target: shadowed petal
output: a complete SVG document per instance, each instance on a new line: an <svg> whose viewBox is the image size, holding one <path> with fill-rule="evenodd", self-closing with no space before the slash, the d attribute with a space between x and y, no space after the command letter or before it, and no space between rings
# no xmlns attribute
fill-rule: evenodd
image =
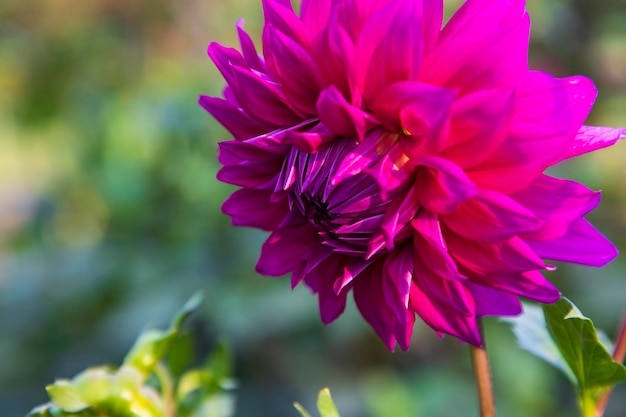
<svg viewBox="0 0 626 417"><path fill-rule="evenodd" d="M232 67L232 75L236 82L231 86L236 97L241 106L249 115L262 123L267 123L277 127L290 126L297 124L302 121L302 117L298 115L286 104L286 100L283 93L277 85L248 70L238 67Z"/></svg>
<svg viewBox="0 0 626 417"><path fill-rule="evenodd" d="M199 99L199 104L208 112L238 140L247 139L265 133L269 130L271 130L271 126L265 126L261 123L249 117L239 108L225 100L217 98L201 95Z"/></svg>
<svg viewBox="0 0 626 417"><path fill-rule="evenodd" d="M395 190L403 188L414 176L406 167L406 162L410 159L404 152L400 144L396 144L388 151L376 162L370 167L363 170L376 181L379 187L382 199L388 199L390 194Z"/></svg>
<svg viewBox="0 0 626 417"><path fill-rule="evenodd" d="M397 321L396 317L389 306L378 297L384 292L383 283L383 269L381 263L378 263L377 267L372 269L368 274L355 281L353 290L354 298L357 307L367 322L371 325L388 348L393 351L397 340L401 347L404 351L408 348L412 331L414 319L414 313L407 309L405 312L405 320Z"/></svg>
<svg viewBox="0 0 626 417"><path fill-rule="evenodd" d="M361 142L363 141L366 133L379 123L374 116L347 102L341 92L334 86L330 86L322 91L319 96L316 107L319 118L327 127L337 135L348 136L358 136Z"/></svg>
<svg viewBox="0 0 626 417"><path fill-rule="evenodd" d="M339 255L332 255L323 260L318 266L310 271L304 278L305 282L318 296L318 301L321 319L324 324L329 324L342 314L345 309L346 303L346 298L349 288L347 288L338 294L334 291L334 283L339 277L343 275L343 266L342 264L343 256Z"/></svg>
<svg viewBox="0 0 626 417"><path fill-rule="evenodd" d="M329 129L322 123L318 123L316 126L308 130L300 132L298 131L289 131L286 138L300 151L308 153L315 153L325 144L337 138L337 135Z"/></svg>
<svg viewBox="0 0 626 417"><path fill-rule="evenodd" d="M338 89L343 96L353 105L360 105L360 94L356 98L353 93L357 93L356 86L352 69L355 57L355 47L353 41L344 28L338 22L338 9L334 7L333 12L329 18L330 21L314 40L311 50L312 55L317 63L323 63L320 68L325 87L334 87Z"/></svg>
<svg viewBox="0 0 626 417"><path fill-rule="evenodd" d="M476 317L472 315L465 315L449 307L434 302L417 284L413 283L411 287L410 296L410 306L430 327L439 332L452 335L467 343L477 346L481 346L482 342L476 321Z"/></svg>
<svg viewBox="0 0 626 417"><path fill-rule="evenodd" d="M467 282L466 286L469 290L474 298L476 306L476 317L487 316L516 316L522 313L522 306L518 299L518 297L509 293L486 286L481 285L471 282Z"/></svg>
<svg viewBox="0 0 626 417"><path fill-rule="evenodd" d="M382 232L385 238L386 245L388 250L394 249L394 241L396 237L411 221L417 213L420 207L417 202L415 195L414 187L410 187L406 192L403 197L396 197L387 208L382 220Z"/></svg>
<svg viewBox="0 0 626 417"><path fill-rule="evenodd" d="M232 225L241 226L255 227L266 231L270 231L276 228L289 213L289 204L284 200L277 202L271 202L270 198L273 192L267 191L245 188L236 191L222 204L222 211L226 214L232 217Z"/></svg>
<svg viewBox="0 0 626 417"><path fill-rule="evenodd" d="M264 53L269 73L282 85L283 91L290 105L301 114L310 115L315 115L315 109L317 98L321 89L321 75L316 64L308 52L296 42L270 25L266 25L263 34L263 41Z"/></svg>
<svg viewBox="0 0 626 417"><path fill-rule="evenodd" d="M416 232L413 237L415 274L414 281L420 286L421 290L430 296L435 301L465 314L470 314L472 305L461 282L466 278L459 273L456 263L450 255L445 241L441 232L440 225L435 215L423 211L413 220L412 225Z"/></svg>
<svg viewBox="0 0 626 417"><path fill-rule="evenodd" d="M478 190L476 186L456 164L446 159L430 156L426 156L409 162L418 165L415 172L415 181L416 195L420 204L432 212L441 214L454 212L460 204L478 194Z"/></svg>
<svg viewBox="0 0 626 417"><path fill-rule="evenodd" d="M331 184L337 185L349 177L359 174L374 164L379 159L381 152L379 148L380 142L387 134L380 129L376 129L367 135L364 140L342 159L338 168L331 179Z"/></svg>
<svg viewBox="0 0 626 417"><path fill-rule="evenodd" d="M540 271L528 271L517 274L503 275L493 275L487 276L485 275L473 274L469 271L464 271L468 276L470 281L482 285L491 287L495 289L504 291L536 301L544 303L552 303L557 301L561 295L557 288L548 280L544 277Z"/></svg>
<svg viewBox="0 0 626 417"><path fill-rule="evenodd" d="M299 262L308 258L311 252L312 246L316 244L317 240L317 231L304 219L298 216L292 216L286 219L281 226L274 230L262 246L261 254L256 266L256 271L261 274L265 275L278 277L286 274L292 271Z"/></svg>

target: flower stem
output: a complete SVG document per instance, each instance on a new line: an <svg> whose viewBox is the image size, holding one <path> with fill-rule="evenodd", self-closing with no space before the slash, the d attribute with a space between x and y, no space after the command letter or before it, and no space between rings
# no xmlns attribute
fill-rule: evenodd
<svg viewBox="0 0 626 417"><path fill-rule="evenodd" d="M620 330L618 335L616 341L613 354L613 359L619 363L623 363L626 356L626 311L625 311ZM596 409L598 417L602 417L603 416L608 403L610 397L612 393L612 388L609 388L603 395L598 402Z"/></svg>
<svg viewBox="0 0 626 417"><path fill-rule="evenodd" d="M477 385L481 417L495 417L496 415L493 391L493 386L484 333L482 318L477 318L477 322L483 343L483 347L470 346L471 350L471 355L474 372Z"/></svg>

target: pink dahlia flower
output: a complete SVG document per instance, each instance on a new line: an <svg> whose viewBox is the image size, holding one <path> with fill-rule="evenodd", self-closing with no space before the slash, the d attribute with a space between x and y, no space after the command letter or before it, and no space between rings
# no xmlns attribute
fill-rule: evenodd
<svg viewBox="0 0 626 417"><path fill-rule="evenodd" d="M600 202L600 194L578 183L544 174L545 169L563 160L613 144L626 132L618 129L582 126L598 94L592 81L582 76L560 78L528 69L529 18L523 0L468 0L442 29L443 0L304 0L298 17L288 0L264 0L263 59L240 24L238 28L242 52L213 43L207 51L228 83L222 98L202 96L199 103L235 137L221 144L219 180L241 187L222 206L235 225L254 227L272 232L262 248L256 271L269 277L290 274L293 288L302 281L318 296L322 321L329 324L343 312L350 291L359 310L389 348L408 348L416 314L439 334L449 334L475 346L482 344L476 318L487 315L514 316L521 312L518 296L548 304L557 300L561 294L541 273L555 269L543 259L602 267L618 254L614 246L583 218Z"/></svg>

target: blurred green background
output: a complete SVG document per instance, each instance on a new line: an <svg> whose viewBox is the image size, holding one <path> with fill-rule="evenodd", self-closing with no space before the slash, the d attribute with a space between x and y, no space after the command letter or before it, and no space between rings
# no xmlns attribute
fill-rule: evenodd
<svg viewBox="0 0 626 417"><path fill-rule="evenodd" d="M234 23L241 16L257 43L262 25L260 0L4 0L0 1L0 355L0 415L20 417L47 398L43 387L58 377L70 377L91 364L118 363L146 323L162 326L192 292L203 288L208 299L193 323L200 358L221 338L233 345L240 384L237 416L273 417L298 415L290 403L297 400L310 410L320 387L330 386L343 417L468 417L477 409L467 348L451 338L440 339L418 323L410 351L390 354L352 307L335 323L325 328L318 319L315 300L304 287L291 291L288 281L255 276L254 265L264 234L253 230L233 228L219 206L234 188L216 182L216 143L229 137L196 103L199 93L219 94L224 84L204 51L210 41L236 46ZM596 81L601 94L588 124L626 126L626 5L623 0L529 0L532 25L531 66L559 75L586 74ZM576 416L574 397L565 380L557 371L517 348L506 325L493 318L487 324L500 416ZM601 230L626 252L626 142L558 167L553 171L604 191L603 204L589 217ZM622 258L601 270L563 265L551 276L563 292L612 336L626 304L626 263ZM605 416L626 416L626 389L617 389ZM448 1L448 15L461 2Z"/></svg>

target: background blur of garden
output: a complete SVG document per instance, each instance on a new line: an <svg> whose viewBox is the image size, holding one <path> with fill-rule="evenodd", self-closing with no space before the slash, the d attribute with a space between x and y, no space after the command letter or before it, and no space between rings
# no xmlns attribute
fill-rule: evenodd
<svg viewBox="0 0 626 417"><path fill-rule="evenodd" d="M192 322L200 358L222 338L233 347L239 384L237 416L259 417L297 416L291 402L298 400L310 410L320 387L330 386L343 417L466 417L475 415L476 401L467 347L450 338L440 339L418 323L410 351L390 354L350 305L346 314L328 328L319 323L316 299L303 287L292 292L288 281L256 276L254 266L264 233L232 227L219 205L234 188L217 182L216 143L229 137L196 103L199 93L218 95L224 83L204 52L210 41L236 46L235 20L244 16L247 28L258 42L262 23L260 0L0 0L0 415L20 417L48 398L43 387L58 377L71 377L89 365L119 362L145 324L162 326L196 289L204 289L207 301ZM529 0L532 27L531 66L559 75L586 74L595 80L601 93L588 124L626 126L626 3L622 0ZM517 347L507 325L493 318L486 323L501 417L563 417L576 415L574 396L563 375ZM602 205L589 218L626 253L626 142L617 146L557 167L553 173L582 181L592 188L605 190ZM562 265L551 276L561 290L612 337L626 305L626 258L622 257L602 270ZM619 386L605 416L624 417L626 408L626 388ZM449 13L460 1L448 1Z"/></svg>

